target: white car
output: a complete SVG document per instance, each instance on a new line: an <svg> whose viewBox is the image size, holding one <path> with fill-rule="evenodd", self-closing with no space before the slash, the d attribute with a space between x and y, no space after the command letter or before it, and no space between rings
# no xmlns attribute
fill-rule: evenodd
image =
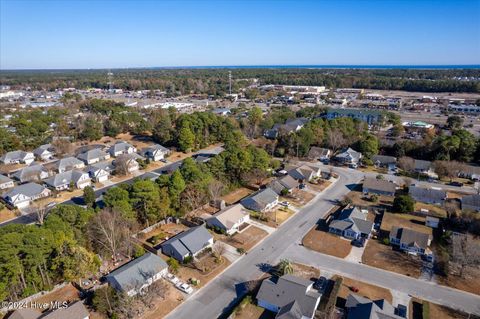
<svg viewBox="0 0 480 319"><path fill-rule="evenodd" d="M185 283L180 283L176 285L177 288L182 291L188 294L191 294L193 292L193 288L189 285Z"/></svg>
<svg viewBox="0 0 480 319"><path fill-rule="evenodd" d="M284 202L280 202L280 205L285 207L289 207L290 203L287 201L282 201Z"/></svg>
<svg viewBox="0 0 480 319"><path fill-rule="evenodd" d="M167 274L166 279L175 285L179 283L180 282L179 278L178 278L172 274L168 273L170 274Z"/></svg>

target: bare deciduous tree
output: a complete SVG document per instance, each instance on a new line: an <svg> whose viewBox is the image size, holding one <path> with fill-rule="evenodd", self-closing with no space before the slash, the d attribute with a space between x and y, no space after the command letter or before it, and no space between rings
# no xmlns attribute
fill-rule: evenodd
<svg viewBox="0 0 480 319"><path fill-rule="evenodd" d="M183 200L188 206L190 210L196 209L197 208L204 203L205 199L205 197L203 193L197 188L193 185L190 185L183 191L181 196Z"/></svg>
<svg viewBox="0 0 480 319"><path fill-rule="evenodd" d="M224 184L221 182L217 180L212 180L208 185L208 192L211 200L216 201L220 198L224 189Z"/></svg>
<svg viewBox="0 0 480 319"><path fill-rule="evenodd" d="M33 207L33 210L37 219L37 222L41 225L43 225L45 218L48 212L48 211L47 207L39 204L35 204Z"/></svg>
<svg viewBox="0 0 480 319"><path fill-rule="evenodd" d="M415 162L413 158L404 156L398 160L398 165L403 171L410 172L414 171L415 167Z"/></svg>
<svg viewBox="0 0 480 319"><path fill-rule="evenodd" d="M130 240L132 225L121 216L121 214L116 211L108 209L105 209L94 216L89 225L88 230L89 237L91 240L96 251L102 255L109 257L115 262L120 254L129 252L131 248L131 242Z"/></svg>
<svg viewBox="0 0 480 319"><path fill-rule="evenodd" d="M118 156L115 160L115 173L119 175L124 175L122 176L128 175L130 171L131 165L135 165L131 162L135 160L131 159L128 155L123 154Z"/></svg>
<svg viewBox="0 0 480 319"><path fill-rule="evenodd" d="M74 150L74 145L67 139L61 139L59 138L52 142L52 144L54 147L58 155L72 155Z"/></svg>
<svg viewBox="0 0 480 319"><path fill-rule="evenodd" d="M433 163L434 169L435 171L440 178L445 177L449 178L451 180L454 178L459 176L459 175L462 171L465 165L461 163L456 161L436 161Z"/></svg>
<svg viewBox="0 0 480 319"><path fill-rule="evenodd" d="M218 242L218 240L213 247L213 253L214 257L219 258L217 259L222 260L223 256L226 251L226 247L222 242Z"/></svg>
<svg viewBox="0 0 480 319"><path fill-rule="evenodd" d="M327 138L327 142L328 146L332 149L333 153L342 148L345 147L347 142L341 130L335 128L329 132Z"/></svg>

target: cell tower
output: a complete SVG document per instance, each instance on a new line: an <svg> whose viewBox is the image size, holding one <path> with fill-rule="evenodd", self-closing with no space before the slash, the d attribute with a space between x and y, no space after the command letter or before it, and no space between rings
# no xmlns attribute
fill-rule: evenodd
<svg viewBox="0 0 480 319"><path fill-rule="evenodd" d="M229 95L233 94L232 93L232 75L230 70L229 72Z"/></svg>
<svg viewBox="0 0 480 319"><path fill-rule="evenodd" d="M108 87L109 93L113 93L113 73L109 70L107 74L108 82Z"/></svg>

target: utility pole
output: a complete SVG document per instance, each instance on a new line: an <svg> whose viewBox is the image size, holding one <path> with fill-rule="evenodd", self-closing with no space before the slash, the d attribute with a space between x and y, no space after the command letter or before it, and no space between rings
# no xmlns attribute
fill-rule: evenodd
<svg viewBox="0 0 480 319"><path fill-rule="evenodd" d="M110 94L114 93L113 92L113 73L109 70L107 74L108 82L108 89Z"/></svg>
<svg viewBox="0 0 480 319"><path fill-rule="evenodd" d="M229 93L230 97L232 93L232 75L230 70L229 72Z"/></svg>

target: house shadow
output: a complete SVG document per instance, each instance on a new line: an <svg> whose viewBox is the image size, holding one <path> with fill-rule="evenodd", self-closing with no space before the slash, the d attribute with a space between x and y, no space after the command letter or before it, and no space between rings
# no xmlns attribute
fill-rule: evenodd
<svg viewBox="0 0 480 319"><path fill-rule="evenodd" d="M230 318L232 312L241 302L248 294L253 297L256 296L262 282L262 280L253 280L245 282L235 284L235 290L236 296L227 306L223 308L222 313L218 318L221 319L225 319ZM268 317L266 313L264 317L260 318L275 318L273 317ZM262 312L262 316L264 315Z"/></svg>
<svg viewBox="0 0 480 319"><path fill-rule="evenodd" d="M85 205L85 202L83 197L72 197L71 200L74 204L79 205Z"/></svg>
<svg viewBox="0 0 480 319"><path fill-rule="evenodd" d="M315 229L319 231L328 231L328 225L326 220L324 219L319 219L316 225L316 227Z"/></svg>
<svg viewBox="0 0 480 319"><path fill-rule="evenodd" d="M349 184L345 185L350 191L359 190L361 190L360 184Z"/></svg>
<svg viewBox="0 0 480 319"><path fill-rule="evenodd" d="M421 225L425 225L425 222L419 221L420 220L410 219L409 221L415 224Z"/></svg>

